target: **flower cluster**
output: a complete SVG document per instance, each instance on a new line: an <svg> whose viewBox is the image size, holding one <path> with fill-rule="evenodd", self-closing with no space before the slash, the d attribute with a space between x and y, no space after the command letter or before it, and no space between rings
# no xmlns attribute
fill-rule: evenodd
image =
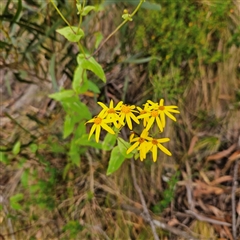
<svg viewBox="0 0 240 240"><path fill-rule="evenodd" d="M112 128L114 125L116 129L120 129L126 124L131 131L133 127L132 121L139 125L141 120L144 128L140 136L133 132L130 136L130 143L134 143L127 149L127 155L136 149L139 151L140 159L141 161L145 159L148 152L152 152L153 159L154 163L157 159L157 153L159 149L171 157L170 151L161 144L167 142L171 139L167 138L154 138L149 135L150 129L152 129L155 124L159 130L159 132L163 132L166 125L166 116L176 122L176 118L171 113L181 113L177 110L178 106L164 106L164 100L160 99L159 103L152 102L151 100L148 100L147 103L143 104L143 108L125 104L121 101L114 107L113 101L111 100L108 108L104 103L98 102L98 103L102 108L101 112L94 118L88 121L87 123L93 123L89 135L89 139L95 131L95 138L97 143L99 140L101 128L112 134L116 134Z"/></svg>

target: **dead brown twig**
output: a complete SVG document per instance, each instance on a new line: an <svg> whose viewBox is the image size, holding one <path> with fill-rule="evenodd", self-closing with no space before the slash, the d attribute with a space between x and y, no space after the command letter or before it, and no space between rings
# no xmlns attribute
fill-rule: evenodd
<svg viewBox="0 0 240 240"><path fill-rule="evenodd" d="M236 240L237 238L237 234L236 217L236 199L235 201L236 195L236 191L238 183L237 179L238 177L238 171L239 163L239 159L238 159L235 164L234 168L233 181L232 191L231 195L232 201L232 231L233 239Z"/></svg>
<svg viewBox="0 0 240 240"><path fill-rule="evenodd" d="M159 238L156 231L156 227L158 227L176 235L176 236L180 236L186 239L192 240L196 240L198 239L189 234L176 228L172 227L167 224L151 218L150 214L145 201L142 191L138 184L136 179L136 175L134 163L134 161L132 158L131 163L131 167L133 182L134 186L138 193L140 197L144 212L141 214L140 214L144 219L146 221L150 224L154 237L155 240ZM134 212L138 214L139 210L135 211ZM132 211L132 208L128 209L128 210Z"/></svg>
<svg viewBox="0 0 240 240"><path fill-rule="evenodd" d="M154 238L155 240L159 240L158 234L157 234L155 225L149 213L149 211L147 207L146 202L143 195L142 191L137 182L134 161L135 160L131 159L131 170L133 182L134 186L138 193L143 207L144 213L143 211L143 215L142 213L144 219L150 224Z"/></svg>

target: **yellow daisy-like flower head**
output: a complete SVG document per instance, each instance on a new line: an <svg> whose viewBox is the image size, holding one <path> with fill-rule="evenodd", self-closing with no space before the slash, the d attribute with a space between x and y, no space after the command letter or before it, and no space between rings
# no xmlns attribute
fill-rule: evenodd
<svg viewBox="0 0 240 240"><path fill-rule="evenodd" d="M164 106L164 99L160 99L159 104L157 103L151 102L153 101L148 100L148 102L151 106L151 108L156 109L158 110L160 115L161 121L163 128L164 128L166 124L165 115L167 116L174 121L176 121L176 118L170 113L181 113L177 110L175 110L179 107L175 106Z"/></svg>
<svg viewBox="0 0 240 240"><path fill-rule="evenodd" d="M112 119L108 120L103 117L105 117L105 113L104 112L100 112L99 115L92 119L86 122L89 123L93 123L92 127L89 134L89 138L87 139L91 139L90 138L94 132L95 130L95 136L96 142L99 142L101 128L105 129L108 132L112 134L115 134L115 132L106 124L111 123L115 120Z"/></svg>
<svg viewBox="0 0 240 240"><path fill-rule="evenodd" d="M139 124L139 121L135 115L133 114L135 107L134 105L128 105L124 104L121 102L119 103L122 103L120 113L120 124L122 121L123 123L125 119L130 130L132 130L132 120L138 124Z"/></svg>
<svg viewBox="0 0 240 240"><path fill-rule="evenodd" d="M150 151L152 152L153 160L155 163L157 159L157 154L158 148L163 152L168 155L170 156L172 155L170 151L161 144L162 143L168 142L170 140L169 138L165 138L157 139L151 137L147 137L148 142L147 151L151 150Z"/></svg>
<svg viewBox="0 0 240 240"><path fill-rule="evenodd" d="M137 107L138 112L139 110L139 115L143 115L149 112L150 111L149 106L149 105L147 102L145 105L144 103L144 108L143 109L139 107ZM149 120L149 117L147 116L143 118L143 125L145 128Z"/></svg>
<svg viewBox="0 0 240 240"><path fill-rule="evenodd" d="M119 122L120 120L118 112L119 111L121 110L121 102L116 105L116 107L114 107L113 100L111 100L108 108L105 104L101 103L103 102L98 102L99 105L103 108L101 112L98 114L103 114L104 118L106 118L108 120L113 120L113 123L116 128L119 128L120 125ZM125 123L121 122L120 122L122 125Z"/></svg>
<svg viewBox="0 0 240 240"><path fill-rule="evenodd" d="M131 153L132 151L138 147L138 148L140 155L140 160L142 161L146 158L147 150L147 145L148 147L147 143L148 143L146 139L147 139L148 135L148 132L145 128L139 137L134 138L130 141L132 142L136 142L127 150L127 154Z"/></svg>
<svg viewBox="0 0 240 240"><path fill-rule="evenodd" d="M156 122L158 127L161 133L163 130L163 126L161 122L160 117L159 111L158 109L154 109L145 114L143 114L137 117L140 119L143 118L143 119L147 119L147 123L146 130L148 131L150 129L154 122Z"/></svg>

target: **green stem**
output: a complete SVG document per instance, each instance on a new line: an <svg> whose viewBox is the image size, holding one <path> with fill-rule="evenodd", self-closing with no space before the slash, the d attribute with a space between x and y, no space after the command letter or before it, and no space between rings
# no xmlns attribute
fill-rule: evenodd
<svg viewBox="0 0 240 240"><path fill-rule="evenodd" d="M133 17L137 12L138 11L145 0L141 0L136 8L132 14L130 14L130 17Z"/></svg>
<svg viewBox="0 0 240 240"><path fill-rule="evenodd" d="M82 23L82 14L80 13L79 21L78 28L79 30ZM83 2L82 8L83 10L86 3L85 0Z"/></svg>
<svg viewBox="0 0 240 240"><path fill-rule="evenodd" d="M72 28L70 24L65 18L62 14L61 12L56 5L55 6L54 0L50 0L50 2L51 2L58 13L64 21L70 28L73 32L74 34L75 32Z"/></svg>
<svg viewBox="0 0 240 240"><path fill-rule="evenodd" d="M86 56L83 48L80 42L78 42L78 45L79 49L83 54L86 59Z"/></svg>
<svg viewBox="0 0 240 240"><path fill-rule="evenodd" d="M128 19L125 19L113 32L109 34L107 38L102 42L98 48L92 55L93 57L97 52L98 54L98 52L107 41L122 27L125 23L129 21ZM145 0L140 0L140 1L137 7L136 8L130 16L132 18L137 12Z"/></svg>

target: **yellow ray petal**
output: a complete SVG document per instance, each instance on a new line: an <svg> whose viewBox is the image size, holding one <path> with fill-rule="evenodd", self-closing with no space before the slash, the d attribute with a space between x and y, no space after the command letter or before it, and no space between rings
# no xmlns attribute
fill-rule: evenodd
<svg viewBox="0 0 240 240"><path fill-rule="evenodd" d="M103 123L100 125L108 132L112 134L116 134L115 133L113 130L113 129L110 128L107 124Z"/></svg>
<svg viewBox="0 0 240 240"><path fill-rule="evenodd" d="M163 127L161 122L158 116L156 119L158 127L159 127L160 132L164 131L163 130Z"/></svg>
<svg viewBox="0 0 240 240"><path fill-rule="evenodd" d="M132 113L130 113L130 117L138 124L140 123L136 116Z"/></svg>
<svg viewBox="0 0 240 240"><path fill-rule="evenodd" d="M151 127L152 126L155 119L154 117L151 117L147 125L146 130L148 131Z"/></svg>
<svg viewBox="0 0 240 240"><path fill-rule="evenodd" d="M161 152L162 151L166 154L170 156L172 156L171 152L162 145L160 143L156 145L160 148Z"/></svg>
<svg viewBox="0 0 240 240"><path fill-rule="evenodd" d="M95 130L97 125L95 124L94 123L90 131L88 139L90 139L92 135Z"/></svg>
<svg viewBox="0 0 240 240"><path fill-rule="evenodd" d="M126 118L127 124L130 130L132 130L132 124L131 119L129 115L126 115Z"/></svg>
<svg viewBox="0 0 240 240"><path fill-rule="evenodd" d="M137 142L136 142L128 149L126 153L128 154L132 152L139 144L138 140Z"/></svg>
<svg viewBox="0 0 240 240"><path fill-rule="evenodd" d="M168 117L174 121L176 121L176 119L172 114L167 111L164 111L164 112Z"/></svg>
<svg viewBox="0 0 240 240"><path fill-rule="evenodd" d="M153 145L152 149L153 161L156 162L157 158L157 146L155 145Z"/></svg>
<svg viewBox="0 0 240 240"><path fill-rule="evenodd" d="M96 133L95 136L96 142L99 142L100 134L101 129L100 125L97 125L96 129Z"/></svg>

